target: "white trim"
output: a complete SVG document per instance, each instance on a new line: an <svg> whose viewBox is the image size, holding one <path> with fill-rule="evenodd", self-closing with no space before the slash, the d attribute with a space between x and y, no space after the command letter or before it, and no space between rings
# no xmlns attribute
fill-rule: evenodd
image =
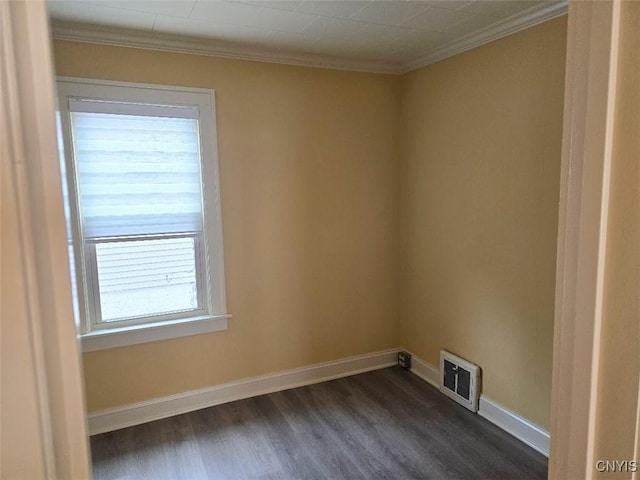
<svg viewBox="0 0 640 480"><path fill-rule="evenodd" d="M597 434L597 401L602 315L603 310L605 261L609 188L614 126L618 43L620 24L620 1L594 2L571 1L569 11L559 211L554 330L553 367L551 413L551 437L549 479L590 478L595 477L595 442Z"/></svg>
<svg viewBox="0 0 640 480"><path fill-rule="evenodd" d="M24 2L0 2L0 139L0 161L3 187L9 184L10 188L2 193L2 227L19 238L16 255L19 266L10 270L11 282L3 282L1 288L2 301L17 306L11 319L2 318L2 346L7 342L28 348L17 363L3 364L0 385L3 393L17 393L24 397L24 404L3 405L2 415L37 416L38 430L20 425L18 430L2 423L2 439L9 439L2 446L2 472L9 476L24 477L39 471L38 478L91 478L91 473L86 428L86 413L83 391L81 357L73 318L67 248L55 122L55 96L50 34L44 0ZM19 372L20 382L13 382L4 376L5 368ZM17 327L5 329L5 321ZM5 293L23 295L8 298Z"/></svg>
<svg viewBox="0 0 640 480"><path fill-rule="evenodd" d="M397 352L402 349L392 349L348 358L246 379L118 407L89 414L89 431L91 435L107 432L233 401L344 377L392 366L397 364ZM485 396L481 396L479 415L486 419L544 455L548 456L549 446L549 434L544 430ZM439 369L413 355L411 372L436 388L439 388Z"/></svg>
<svg viewBox="0 0 640 480"><path fill-rule="evenodd" d="M155 89L164 90L186 94L210 94L214 95L214 90L208 88L204 88L180 86L138 82L129 82L112 80L108 80L68 76L56 76L56 82L67 82L84 84L99 85L110 87L127 87L133 90L138 89L143 91L149 89ZM196 105L198 101L194 102L192 97L185 96L180 98L182 98L185 106ZM131 101L140 100L139 93L132 93ZM152 104L158 97L148 99ZM160 104L164 103L160 100Z"/></svg>
<svg viewBox="0 0 640 480"><path fill-rule="evenodd" d="M54 39L183 53L303 66L376 73L403 74L482 45L567 13L567 0L557 2L546 2L499 21L483 29L449 43L428 53L416 60L402 65L394 62L373 61L350 59L334 56L287 52L275 49L248 47L232 43L208 39L158 33L103 26L98 26L72 22L52 21L52 27Z"/></svg>
<svg viewBox="0 0 640 480"><path fill-rule="evenodd" d="M480 396L478 414L537 451L548 457L549 455L549 448L550 434L543 429L533 423L483 395ZM412 354L412 367L410 371L436 388L440 389L440 372L439 368L427 362Z"/></svg>
<svg viewBox="0 0 640 480"><path fill-rule="evenodd" d="M214 386L118 407L89 414L89 433L93 435L152 421L237 400L353 375L396 365L398 348L347 358L245 379Z"/></svg>
<svg viewBox="0 0 640 480"><path fill-rule="evenodd" d="M418 376L437 389L439 389L440 385L440 374L438 368L428 363L413 355L412 356L412 365L411 372Z"/></svg>
<svg viewBox="0 0 640 480"><path fill-rule="evenodd" d="M566 0L559 2L543 3L495 23L473 33L451 42L428 53L416 60L406 64L400 73L406 73L418 69L491 42L552 19L567 13L568 5Z"/></svg>
<svg viewBox="0 0 640 480"><path fill-rule="evenodd" d="M81 336L82 352L89 352L144 343L226 330L228 326L228 320L232 316L228 315L207 316L177 320L168 322L151 323L92 331Z"/></svg>
<svg viewBox="0 0 640 480"><path fill-rule="evenodd" d="M60 76L58 83L63 134L67 140L66 153L71 216L74 228L78 297L83 296L85 308L80 311L82 330L82 347L85 352L212 332L226 329L228 316L226 308L222 228L218 167L217 130L215 112L215 92L210 89L181 88L172 86L93 80ZM78 107L82 111L154 115L185 111L176 115L182 118L192 118L190 110L194 110L199 121L199 134L203 224L200 232L181 235L193 237L196 251L196 271L198 282L198 307L196 311L149 316L115 322L101 322L99 287L97 277L95 245L99 240L89 237L80 227L82 215L77 187L76 165L73 150L72 130L69 117ZM140 238L162 238L158 235L139 235Z"/></svg>
<svg viewBox="0 0 640 480"><path fill-rule="evenodd" d="M548 432L544 430L522 417L511 411L505 407L481 394L480 398L478 414L492 423L501 428L532 448L542 454L548 457L549 453L550 436Z"/></svg>
<svg viewBox="0 0 640 480"><path fill-rule="evenodd" d="M217 40L126 29L106 26L98 26L72 22L52 21L52 28L54 39L81 42L181 53L291 65L377 73L398 74L401 70L399 65L383 62L348 59L334 56L292 52L256 47L249 47Z"/></svg>
<svg viewBox="0 0 640 480"><path fill-rule="evenodd" d="M95 113L101 113L144 116L163 117L191 119L199 120L199 110L194 106L168 105L158 105L123 102L115 102L100 100L91 100L83 98L69 98L68 103L70 112Z"/></svg>

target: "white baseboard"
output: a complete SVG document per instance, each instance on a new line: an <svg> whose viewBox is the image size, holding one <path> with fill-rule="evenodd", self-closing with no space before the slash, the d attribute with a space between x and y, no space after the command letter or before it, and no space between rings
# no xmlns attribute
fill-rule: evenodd
<svg viewBox="0 0 640 480"><path fill-rule="evenodd" d="M150 400L92 413L88 417L89 430L90 436L156 420L241 399L321 382L396 365L398 348L343 359L246 379Z"/></svg>
<svg viewBox="0 0 640 480"><path fill-rule="evenodd" d="M550 434L546 431L494 401L481 394L478 414L509 433L521 441L537 451L548 457L549 453Z"/></svg>
<svg viewBox="0 0 640 480"><path fill-rule="evenodd" d="M489 421L507 432L537 451L548 457L550 437L549 433L541 428L496 402L481 394L480 398L478 414ZM412 365L411 372L437 388L439 388L440 380L439 368L419 358L412 354Z"/></svg>
<svg viewBox="0 0 640 480"><path fill-rule="evenodd" d="M93 435L144 423L237 400L348 376L396 365L398 348L343 359L246 379L118 407L89 414L89 434ZM541 453L548 456L549 448L549 433L485 396L481 395L478 414ZM439 389L439 369L412 354L412 373Z"/></svg>
<svg viewBox="0 0 640 480"><path fill-rule="evenodd" d="M428 363L413 355L412 356L412 365L411 372L418 376L436 388L439 389L440 378L439 369L429 363Z"/></svg>

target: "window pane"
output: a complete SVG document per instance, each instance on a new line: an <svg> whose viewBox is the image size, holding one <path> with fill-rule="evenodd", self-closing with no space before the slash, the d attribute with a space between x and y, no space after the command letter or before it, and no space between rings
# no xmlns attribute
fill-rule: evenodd
<svg viewBox="0 0 640 480"><path fill-rule="evenodd" d="M74 148L82 217L83 232L86 238L202 231L202 205L198 121L194 119L96 113L72 112Z"/></svg>
<svg viewBox="0 0 640 480"><path fill-rule="evenodd" d="M96 243L96 252L102 321L108 322L128 318L194 310L198 308L195 257L195 243L193 238L182 238Z"/></svg>

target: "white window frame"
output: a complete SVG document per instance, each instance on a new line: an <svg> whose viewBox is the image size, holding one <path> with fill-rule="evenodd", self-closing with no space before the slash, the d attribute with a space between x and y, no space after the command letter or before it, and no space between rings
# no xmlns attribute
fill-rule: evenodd
<svg viewBox="0 0 640 480"><path fill-rule="evenodd" d="M213 90L64 77L58 77L58 90L61 125L63 134L69 205L71 216L70 228L74 250L78 307L83 351L91 351L162 340L184 336L226 330L229 317L226 306L223 247L215 115L215 98ZM200 155L203 203L203 234L164 234L135 237L126 237L107 241L123 241L141 239L159 239L173 237L194 238L198 300L199 310L164 314L107 322L97 321L100 317L100 305L94 240L84 238L81 226L81 214L79 210L77 180L69 103L77 99L105 101L157 106L198 108Z"/></svg>

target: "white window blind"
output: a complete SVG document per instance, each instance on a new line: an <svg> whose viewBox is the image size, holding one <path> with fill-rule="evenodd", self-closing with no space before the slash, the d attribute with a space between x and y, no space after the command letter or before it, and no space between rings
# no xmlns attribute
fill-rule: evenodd
<svg viewBox="0 0 640 480"><path fill-rule="evenodd" d="M83 234L85 238L162 234L202 231L203 221L198 123L196 119L148 115L154 113L154 106L145 105L142 114L119 114L78 111L80 102L70 104L76 168ZM115 104L122 112L128 107L136 111L136 105ZM157 107L157 113L163 115L167 107Z"/></svg>

